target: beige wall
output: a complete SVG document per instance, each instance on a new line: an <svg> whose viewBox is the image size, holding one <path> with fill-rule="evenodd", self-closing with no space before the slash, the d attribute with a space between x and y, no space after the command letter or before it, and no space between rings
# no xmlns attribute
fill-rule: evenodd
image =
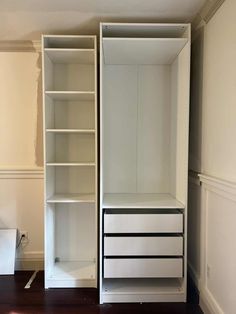
<svg viewBox="0 0 236 314"><path fill-rule="evenodd" d="M41 55L35 51L29 52L0 52L0 93L1 97L0 106L0 145L1 149L0 158L0 228L16 228L20 230L28 232L29 241L19 248L17 254L24 260L42 260L43 256L43 173L42 169L43 163L42 119L41 74L40 65Z"/></svg>
<svg viewBox="0 0 236 314"><path fill-rule="evenodd" d="M22 168L26 168L43 167L42 129L41 88L40 65L40 54L35 52L0 52L0 93L1 97L0 110L0 143L1 147L0 162L0 167L13 168L11 167Z"/></svg>
<svg viewBox="0 0 236 314"><path fill-rule="evenodd" d="M192 46L192 63L190 137L190 170L204 174L201 178L202 184L201 189L198 180L192 176L189 188L189 238L188 253L190 268L200 291L201 304L205 313L220 314L234 314L236 305L235 293L236 287L235 279L236 249L235 242L236 218L236 0L226 0L209 22L198 31Z"/></svg>
<svg viewBox="0 0 236 314"><path fill-rule="evenodd" d="M236 182L236 0L226 0L225 2L206 26L204 33L204 52L203 71L202 126L202 172L223 179Z"/></svg>

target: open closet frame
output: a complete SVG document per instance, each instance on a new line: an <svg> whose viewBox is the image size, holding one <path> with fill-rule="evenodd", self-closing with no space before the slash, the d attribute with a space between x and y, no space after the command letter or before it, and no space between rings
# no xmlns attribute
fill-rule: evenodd
<svg viewBox="0 0 236 314"><path fill-rule="evenodd" d="M100 262L99 277L100 303L135 302L186 302L187 266L187 208L189 97L190 57L190 24L109 23L100 23Z"/></svg>
<svg viewBox="0 0 236 314"><path fill-rule="evenodd" d="M44 184L45 232L45 288L52 288L97 287L97 275L98 269L97 252L97 236L98 232L97 223L98 194L97 175L98 171L97 158L97 49L96 36L68 35L42 35L42 58L44 137L44 167L45 171Z"/></svg>

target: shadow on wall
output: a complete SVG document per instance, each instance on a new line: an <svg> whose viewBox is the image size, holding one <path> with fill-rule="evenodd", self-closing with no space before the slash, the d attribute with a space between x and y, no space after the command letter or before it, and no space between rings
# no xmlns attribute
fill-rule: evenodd
<svg viewBox="0 0 236 314"><path fill-rule="evenodd" d="M37 83L37 119L36 130L35 149L35 163L37 167L43 167L43 127L42 98L42 62L41 53L38 54L37 66L39 73Z"/></svg>
<svg viewBox="0 0 236 314"><path fill-rule="evenodd" d="M189 145L189 169L197 173L201 172L201 162L202 140L202 104L203 82L203 59L204 31L204 27L200 27L196 32L192 43L191 54L191 78L190 83L191 87L190 90L190 122Z"/></svg>
<svg viewBox="0 0 236 314"><path fill-rule="evenodd" d="M200 256L201 232L200 234L201 226L201 189L199 180L197 174L201 172L201 162L202 140L202 111L203 77L204 30L203 26L195 32L191 47L191 75L190 86L191 84L190 93L190 121L189 144L189 175L188 198L188 244L188 266L189 272L196 285L198 285L198 278L200 278Z"/></svg>

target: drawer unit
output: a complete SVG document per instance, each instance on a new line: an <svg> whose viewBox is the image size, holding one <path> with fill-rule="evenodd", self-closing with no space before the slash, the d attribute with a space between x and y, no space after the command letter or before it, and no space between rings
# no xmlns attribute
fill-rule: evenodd
<svg viewBox="0 0 236 314"><path fill-rule="evenodd" d="M146 236L141 237L139 236L136 237L132 236L121 236L115 237L111 236L105 236L104 239L104 256L114 256L151 255L170 255L177 256L183 255L183 237L179 236L168 237Z"/></svg>
<svg viewBox="0 0 236 314"><path fill-rule="evenodd" d="M183 215L180 211L176 210L171 210L153 211L147 210L143 211L131 210L128 211L124 210L122 212L117 210L106 210L104 216L104 233L183 233Z"/></svg>
<svg viewBox="0 0 236 314"><path fill-rule="evenodd" d="M179 278L183 276L183 262L182 258L104 258L104 278Z"/></svg>

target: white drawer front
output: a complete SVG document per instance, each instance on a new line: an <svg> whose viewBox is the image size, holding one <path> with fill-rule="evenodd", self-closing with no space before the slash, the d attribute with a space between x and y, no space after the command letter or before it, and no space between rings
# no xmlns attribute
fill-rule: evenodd
<svg viewBox="0 0 236 314"><path fill-rule="evenodd" d="M183 215L179 213L180 214L104 214L104 232L107 233L183 233Z"/></svg>
<svg viewBox="0 0 236 314"><path fill-rule="evenodd" d="M183 254L183 238L179 236L180 237L130 237L123 236L119 237L104 237L104 255L108 256L131 255L177 255L179 256Z"/></svg>
<svg viewBox="0 0 236 314"><path fill-rule="evenodd" d="M119 259L114 259L104 258L104 278L147 278L151 277L162 278L179 278L183 276L183 271L182 258L171 258L167 259L165 258L161 259L155 258L148 259L142 258L141 259L135 258L124 259L118 258Z"/></svg>

